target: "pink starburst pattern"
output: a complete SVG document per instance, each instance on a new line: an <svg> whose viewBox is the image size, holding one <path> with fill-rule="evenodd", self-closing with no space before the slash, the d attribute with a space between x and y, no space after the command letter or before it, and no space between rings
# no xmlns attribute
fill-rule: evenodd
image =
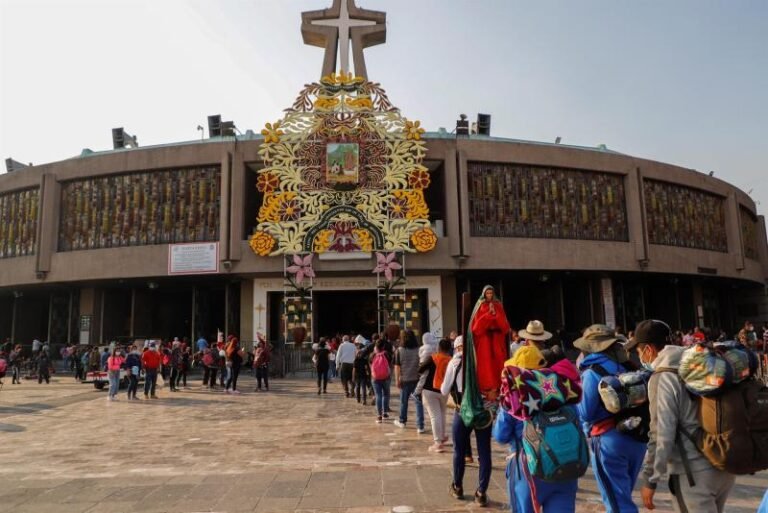
<svg viewBox="0 0 768 513"><path fill-rule="evenodd" d="M315 274L312 265L313 254L310 253L304 257L297 255L293 255L293 265L289 266L286 270L295 276L295 281L297 285L302 283L305 277L315 278Z"/></svg>
<svg viewBox="0 0 768 513"><path fill-rule="evenodd" d="M384 273L386 280L390 283L394 278L394 271L402 269L402 265L396 260L396 253L394 252L387 254L376 252L377 264L372 273Z"/></svg>

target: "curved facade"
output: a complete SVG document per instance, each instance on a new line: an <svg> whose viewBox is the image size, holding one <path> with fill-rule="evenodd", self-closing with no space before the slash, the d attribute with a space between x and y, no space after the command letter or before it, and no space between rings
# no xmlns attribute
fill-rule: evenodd
<svg viewBox="0 0 768 513"><path fill-rule="evenodd" d="M544 318L549 326L572 332L595 320L630 326L642 317L659 317L682 329L696 324L733 329L742 319L765 320L764 285L768 270L765 221L747 194L723 181L692 170L599 149L472 136L459 138L427 134L426 164L433 180L425 193L433 229L441 236L433 252L405 255L409 290L414 290L407 322L419 330L447 331L459 325L461 292L476 296L486 281L498 286L511 320L519 325L530 317ZM256 185L261 139L224 137L189 143L101 152L0 175L0 338L98 342L119 336L195 336L221 330L238 332L248 341L259 330L278 338L284 258L257 256L248 245L261 199ZM372 259L321 259L315 263L315 332L369 328L370 320L349 324L337 308L348 308L350 299L375 309L376 301L355 294L376 288ZM219 272L194 276L169 274L169 245L190 242L218 243Z"/></svg>

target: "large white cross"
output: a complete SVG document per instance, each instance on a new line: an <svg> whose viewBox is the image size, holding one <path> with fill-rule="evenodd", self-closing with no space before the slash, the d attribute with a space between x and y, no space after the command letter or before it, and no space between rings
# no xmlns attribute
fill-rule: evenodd
<svg viewBox="0 0 768 513"><path fill-rule="evenodd" d="M351 28L356 27L376 25L376 21L372 21L350 18L348 8L348 0L341 0L339 17L337 19L315 20L311 24L336 27L338 31L338 54L340 58L340 66L339 70L346 72L350 72L349 61L349 51Z"/></svg>

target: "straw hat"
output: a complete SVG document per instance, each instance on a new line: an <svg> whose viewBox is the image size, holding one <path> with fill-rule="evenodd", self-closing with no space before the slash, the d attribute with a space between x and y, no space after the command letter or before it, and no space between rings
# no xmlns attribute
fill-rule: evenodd
<svg viewBox="0 0 768 513"><path fill-rule="evenodd" d="M526 340L543 341L551 339L553 334L544 330L544 326L542 322L538 320L532 320L527 324L526 329L518 331L518 337Z"/></svg>

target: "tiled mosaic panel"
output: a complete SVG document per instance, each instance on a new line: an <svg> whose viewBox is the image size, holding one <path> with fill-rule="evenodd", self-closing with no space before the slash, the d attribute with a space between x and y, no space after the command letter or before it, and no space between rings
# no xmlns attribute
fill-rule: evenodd
<svg viewBox="0 0 768 513"><path fill-rule="evenodd" d="M68 182L62 185L59 251L171 243L211 241L219 239L220 166L200 167L135 173Z"/></svg>
<svg viewBox="0 0 768 513"><path fill-rule="evenodd" d="M468 162L471 236L494 237L514 237L628 241L628 232L625 200L624 177L620 175L560 168L539 167L511 164Z"/></svg>
<svg viewBox="0 0 768 513"><path fill-rule="evenodd" d="M759 256L758 251L758 224L757 220L750 211L743 207L740 207L740 220L741 226L743 247L745 256L758 261Z"/></svg>
<svg viewBox="0 0 768 513"><path fill-rule="evenodd" d="M650 243L725 252L728 250L724 211L725 203L723 198L700 190L660 181L645 179L644 184L647 229Z"/></svg>
<svg viewBox="0 0 768 513"><path fill-rule="evenodd" d="M39 188L33 188L0 195L0 245L0 258L6 258L31 255L35 253L37 242L36 238L37 232L38 209L39 201Z"/></svg>

